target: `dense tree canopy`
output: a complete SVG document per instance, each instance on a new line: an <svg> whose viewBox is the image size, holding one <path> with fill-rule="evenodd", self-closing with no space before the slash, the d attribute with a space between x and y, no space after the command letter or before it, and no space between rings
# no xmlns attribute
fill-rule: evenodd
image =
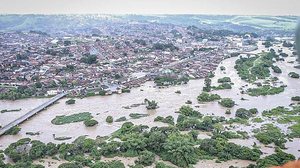
<svg viewBox="0 0 300 168"><path fill-rule="evenodd" d="M235 104L235 103L232 99L228 98L223 98L223 100L222 98L220 102L219 102L222 106L230 108L234 106Z"/></svg>

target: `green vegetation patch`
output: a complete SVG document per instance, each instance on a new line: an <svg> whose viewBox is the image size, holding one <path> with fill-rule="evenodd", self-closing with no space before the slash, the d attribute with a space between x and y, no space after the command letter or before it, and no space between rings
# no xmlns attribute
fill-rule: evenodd
<svg viewBox="0 0 300 168"><path fill-rule="evenodd" d="M135 113L130 113L129 116L133 119L139 119L140 118L149 116L149 114L145 114Z"/></svg>
<svg viewBox="0 0 300 168"><path fill-rule="evenodd" d="M291 129L290 137L295 137L299 138L300 136L300 115L299 117L300 111L300 106L293 106L291 109L280 106L269 110L267 110L263 111L262 115L265 116L269 117L273 117L273 116L277 117L277 122L281 124L286 124L291 123L294 124L289 127L290 131Z"/></svg>
<svg viewBox="0 0 300 168"><path fill-rule="evenodd" d="M122 93L130 93L130 89L128 88L122 88Z"/></svg>
<svg viewBox="0 0 300 168"><path fill-rule="evenodd" d="M222 100L218 103L224 107L226 107L230 108L234 106L235 105L235 101L231 100L233 99L227 98L222 98L224 99L220 99Z"/></svg>
<svg viewBox="0 0 300 168"><path fill-rule="evenodd" d="M5 110L1 110L0 113L14 112L17 112L22 110L20 109L14 109L8 110L10 109L3 109Z"/></svg>
<svg viewBox="0 0 300 168"><path fill-rule="evenodd" d="M246 80L248 82L253 82L257 80L258 79L265 79L265 78L270 76L270 72L269 67L273 67L273 63L272 59L278 57L274 51L272 52L273 51L267 53L263 53L254 57L246 57L248 58L240 57L235 63L235 67L234 67L237 71L242 80Z"/></svg>
<svg viewBox="0 0 300 168"><path fill-rule="evenodd" d="M14 127L13 127L4 133L6 135L14 135L18 134L21 129L20 127L16 126Z"/></svg>
<svg viewBox="0 0 300 168"><path fill-rule="evenodd" d="M185 116L192 117L196 117L200 118L204 115L199 112L195 110L191 107L187 105L183 105L185 106L181 106L180 110L179 108L179 113Z"/></svg>
<svg viewBox="0 0 300 168"><path fill-rule="evenodd" d="M59 165L58 168L83 168L83 166L82 166L77 163L63 163Z"/></svg>
<svg viewBox="0 0 300 168"><path fill-rule="evenodd" d="M300 96L295 96L290 99L293 101L300 101Z"/></svg>
<svg viewBox="0 0 300 168"><path fill-rule="evenodd" d="M247 119L243 119L238 117L236 118L231 118L225 122L228 124L234 124L235 123L240 124L249 125L249 121Z"/></svg>
<svg viewBox="0 0 300 168"><path fill-rule="evenodd" d="M273 95L278 94L282 92L283 92L285 87L283 86L278 87L274 87L269 85L265 85L257 88L251 88L247 89L247 93L251 96L258 96Z"/></svg>
<svg viewBox="0 0 300 168"><path fill-rule="evenodd" d="M286 137L281 131L279 128L271 124L266 124L262 126L259 132L255 134L255 137L262 143L267 145L273 143L281 148L284 148L284 143L285 143L288 141L284 138Z"/></svg>
<svg viewBox="0 0 300 168"><path fill-rule="evenodd" d="M220 70L223 71L227 69L223 66L220 66Z"/></svg>
<svg viewBox="0 0 300 168"><path fill-rule="evenodd" d="M237 131L238 132L230 131L224 131L219 134L221 135L228 139L245 139L249 138L249 136L247 132Z"/></svg>
<svg viewBox="0 0 300 168"><path fill-rule="evenodd" d="M151 100L145 99L144 101L146 104L146 108L149 110L153 110L158 108L159 107L158 104L155 100Z"/></svg>
<svg viewBox="0 0 300 168"><path fill-rule="evenodd" d="M204 86L202 90L205 92L210 92L211 90L211 79L208 77L206 77L204 81Z"/></svg>
<svg viewBox="0 0 300 168"><path fill-rule="evenodd" d="M81 113L69 115L56 116L51 122L53 124L57 125L61 125L70 123L79 122L91 119L92 117L91 113L87 112L83 112Z"/></svg>
<svg viewBox="0 0 300 168"><path fill-rule="evenodd" d="M289 77L298 79L300 76L298 73L294 72L290 72L288 75Z"/></svg>
<svg viewBox="0 0 300 168"><path fill-rule="evenodd" d="M212 89L215 90L231 89L232 89L232 84L230 83L223 83L217 86L212 86Z"/></svg>
<svg viewBox="0 0 300 168"><path fill-rule="evenodd" d="M94 126L98 124L98 121L97 121L93 119L89 119L84 121L85 126L90 127Z"/></svg>
<svg viewBox="0 0 300 168"><path fill-rule="evenodd" d="M0 94L0 100L14 100L28 98L32 96L36 93L36 88L32 88L25 86L20 86L16 88L11 88L5 92L1 93Z"/></svg>
<svg viewBox="0 0 300 168"><path fill-rule="evenodd" d="M296 159L292 154L288 154L284 152L277 148L275 151L276 151L276 153L265 157L266 158L259 159L257 162L257 167L262 168L268 168L274 166L279 166L284 164L288 162Z"/></svg>
<svg viewBox="0 0 300 168"><path fill-rule="evenodd" d="M157 77L154 79L154 83L158 86L166 86L175 85L186 84L189 80L189 79L185 77L177 78L173 77L161 76L162 77Z"/></svg>
<svg viewBox="0 0 300 168"><path fill-rule="evenodd" d="M94 168L125 168L124 162L123 164L122 162L118 160L114 160L112 161L106 162L98 161L91 167Z"/></svg>
<svg viewBox="0 0 300 168"><path fill-rule="evenodd" d="M209 102L217 100L219 100L222 98L217 94L210 94L206 92L202 92L197 98L198 101L201 102Z"/></svg>
<svg viewBox="0 0 300 168"><path fill-rule="evenodd" d="M122 117L121 117L115 120L115 122L122 122L127 120L128 119L124 116Z"/></svg>
<svg viewBox="0 0 300 168"><path fill-rule="evenodd" d="M80 59L80 63L81 62L88 64L95 64L99 61L97 61L97 56L96 55L92 55L86 54Z"/></svg>
<svg viewBox="0 0 300 168"><path fill-rule="evenodd" d="M216 81L219 83L224 83L229 82L230 83L231 82L231 78L229 77L222 77L224 78L220 78Z"/></svg>
<svg viewBox="0 0 300 168"><path fill-rule="evenodd" d="M272 65L274 66L271 67L274 72L277 73L282 73L282 70L277 66Z"/></svg>
<svg viewBox="0 0 300 168"><path fill-rule="evenodd" d="M282 106L279 106L270 110L264 110L262 113L263 116L271 117L272 116L276 116L291 115L295 115L299 113L300 107L298 106L296 106L291 109L286 108Z"/></svg>
<svg viewBox="0 0 300 168"><path fill-rule="evenodd" d="M156 168L176 168L172 166L170 166L168 165L163 162L156 162L155 167Z"/></svg>
<svg viewBox="0 0 300 168"><path fill-rule="evenodd" d="M108 123L112 123L113 121L113 117L111 116L107 116L106 121Z"/></svg>
<svg viewBox="0 0 300 168"><path fill-rule="evenodd" d="M190 117L182 115L179 115L177 119L177 122L176 127L180 130L182 131L193 130L212 131L216 128L215 127L216 124L225 122L225 117L211 116L206 116L200 119L201 118L195 117Z"/></svg>
<svg viewBox="0 0 300 168"><path fill-rule="evenodd" d="M156 122L160 122L167 123L171 125L174 125L174 117L172 116L168 116L164 118L164 117L159 116L155 118L154 121Z"/></svg>
<svg viewBox="0 0 300 168"><path fill-rule="evenodd" d="M120 129L113 133L111 139L118 138L118 141L108 140L100 137L95 139L90 139L83 136L78 138L71 143L64 143L57 145L53 143L44 144L43 142L32 140L28 138L20 140L12 144L5 150L5 154L15 162L24 164L27 162L32 163L33 160L41 159L50 156L59 156L59 159L69 161L68 164L61 165L61 167L90 167L94 168L103 167L111 167L124 168L124 164L119 161L115 161L103 162L98 159L103 156L108 157L120 156L118 157L138 157L135 167L148 166L152 166L155 161L155 157L158 156L164 161L168 161L179 167L190 167L201 159L210 159L217 158L220 160L226 160L237 159L257 161L262 153L257 149L253 149L241 146L233 143L229 143L227 138L222 138L225 136L216 135L210 139L200 140L197 139L197 131L192 131L187 134L183 134L175 126L161 127L153 127L150 129L145 125L135 125L130 122L125 122ZM205 119L203 126L213 125L217 122L225 121L219 118L210 116ZM26 147L31 145L31 149ZM165 164L156 164L163 166Z"/></svg>
<svg viewBox="0 0 300 168"><path fill-rule="evenodd" d="M262 123L264 120L262 118L256 117L258 118L253 118L252 121L256 123Z"/></svg>
<svg viewBox="0 0 300 168"><path fill-rule="evenodd" d="M139 156L137 160L136 159L136 164L140 164L144 166L151 166L155 161L155 154L149 151L145 150L146 151L142 151Z"/></svg>
<svg viewBox="0 0 300 168"><path fill-rule="evenodd" d="M69 105L71 104L75 104L75 99L70 99L65 102L65 103Z"/></svg>
<svg viewBox="0 0 300 168"><path fill-rule="evenodd" d="M252 117L254 117L252 116L258 113L258 110L255 108L253 108L248 110L243 108L240 108L236 110L236 112L235 116L243 119L248 119Z"/></svg>
<svg viewBox="0 0 300 168"><path fill-rule="evenodd" d="M256 148L252 149L245 147L232 143L229 142L225 139L219 138L215 138L217 139L204 139L200 144L200 145L199 149L209 155L213 156L217 156L217 158L221 161L223 161L235 159L250 160L255 161L259 159L261 154L261 151L257 149Z"/></svg>
<svg viewBox="0 0 300 168"><path fill-rule="evenodd" d="M300 138L300 122L298 123L293 125L288 128L292 130L291 131L290 136L296 138Z"/></svg>

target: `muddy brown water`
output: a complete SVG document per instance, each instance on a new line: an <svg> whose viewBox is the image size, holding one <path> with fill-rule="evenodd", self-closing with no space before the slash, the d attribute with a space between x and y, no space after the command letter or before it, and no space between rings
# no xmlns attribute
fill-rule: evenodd
<svg viewBox="0 0 300 168"><path fill-rule="evenodd" d="M53 142L58 143L67 142L71 142L81 135L86 135L92 138L109 135L121 127L122 122L115 122L109 125L104 121L109 114L116 119L123 116L129 117L129 113L138 113L149 114L149 116L144 118L127 120L137 124L142 124L150 126L163 126L167 125L159 122L153 122L155 117L160 116L172 116L176 119L177 115L176 111L189 99L193 102L192 106L200 112L204 114L213 114L219 116L234 117L234 111L238 108L242 107L248 109L254 107L258 109L260 113L264 110L273 108L279 106L289 106L292 102L290 97L300 95L300 88L299 90L300 79L293 79L288 77L287 74L292 71L300 73L300 70L294 68L295 63L287 63L290 61L295 61L296 57L287 57L285 61L276 63L282 70L283 74L271 74L278 77L280 81L287 85L284 92L276 95L253 97L246 95L240 94L240 87L248 85L250 87L253 86L240 79L234 68L234 63L237 58L230 58L222 61L215 72L215 76L212 80L212 85L217 85L217 79L226 76L230 77L234 83L233 88L229 90L212 91L218 94L223 98L228 97L233 99L237 105L231 109L232 114L228 115L224 114L227 108L222 107L216 102L201 104L197 102L196 97L201 93L204 83L204 79L191 80L187 85L174 86L166 88L156 88L153 82L147 82L140 87L132 89L130 93L118 94L107 96L97 96L80 99L76 99L76 103L72 105L65 105L66 98L59 100L59 103L53 105L20 125L22 129L18 135L8 135L0 137L0 149L4 149L11 143L15 142L20 139L27 137L45 142ZM13 101L0 101L0 110L7 109L17 109L22 108L20 112L0 113L0 125L5 125L25 113L48 100L48 98L42 99L28 99ZM90 112L99 123L96 127L86 128L82 122L60 125L53 125L50 121L59 115L66 115L75 114L81 112ZM149 110L143 105L129 109L125 109L124 106L130 106L130 105L143 102L145 98L158 101L159 108L155 110ZM274 149L266 147L253 138L246 140L230 140L233 142L250 147L255 142L260 145L262 150L267 155L273 153ZM293 139L293 141L285 143L288 149L284 151L300 157L299 147L300 139ZM255 128L259 128L261 124L256 123L249 126L245 126L237 125L235 129L250 132ZM73 138L65 141L55 141L53 138L53 133L58 137L64 136ZM214 166L219 165L211 161L201 161L195 166L210 165ZM246 165L250 163L246 161L230 161L229 163L235 165L241 164ZM40 135L32 136L26 135L26 132L40 132ZM284 131L288 132L286 125L275 124ZM226 66L225 72L220 70L219 66ZM285 48L285 52L291 55L291 51ZM260 47L255 52L259 52L265 48ZM181 94L176 94L177 89L181 91ZM205 133L201 138L208 137ZM248 100L241 100L242 97Z"/></svg>

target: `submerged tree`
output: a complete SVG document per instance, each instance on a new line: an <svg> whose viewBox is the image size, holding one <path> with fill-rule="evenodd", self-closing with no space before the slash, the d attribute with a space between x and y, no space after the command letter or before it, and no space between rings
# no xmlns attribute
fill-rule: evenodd
<svg viewBox="0 0 300 168"><path fill-rule="evenodd" d="M147 99L144 100L144 101L146 104L146 108L149 109L157 109L158 108L158 104L155 100L151 100L151 101Z"/></svg>

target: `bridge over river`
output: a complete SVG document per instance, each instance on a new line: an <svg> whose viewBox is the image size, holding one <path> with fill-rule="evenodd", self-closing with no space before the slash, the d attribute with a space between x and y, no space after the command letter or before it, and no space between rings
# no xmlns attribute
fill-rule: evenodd
<svg viewBox="0 0 300 168"><path fill-rule="evenodd" d="M13 121L6 125L1 128L0 129L0 136L4 134L7 131L15 126L16 126L20 124L28 119L34 115L40 112L60 99L67 95L67 93L65 92L63 92L51 98L51 99L35 108L25 114Z"/></svg>

